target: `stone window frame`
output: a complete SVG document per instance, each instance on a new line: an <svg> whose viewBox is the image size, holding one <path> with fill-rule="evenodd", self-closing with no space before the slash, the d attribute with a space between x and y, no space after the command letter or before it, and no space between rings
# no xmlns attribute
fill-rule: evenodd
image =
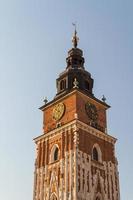
<svg viewBox="0 0 133 200"><path fill-rule="evenodd" d="M60 156L60 150L58 144L54 144L51 149L50 154L50 163L53 163L59 160ZM55 158L55 154L58 149L58 155L56 160Z"/></svg>
<svg viewBox="0 0 133 200"><path fill-rule="evenodd" d="M92 159L92 160L98 161L96 162L102 162L102 152L100 147L99 144L95 143L92 148ZM97 160L95 159L94 158L94 151L93 150L96 149L97 150L98 158Z"/></svg>

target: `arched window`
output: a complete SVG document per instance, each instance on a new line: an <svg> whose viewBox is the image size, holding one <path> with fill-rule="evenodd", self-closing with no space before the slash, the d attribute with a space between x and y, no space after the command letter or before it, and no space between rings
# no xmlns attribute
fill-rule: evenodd
<svg viewBox="0 0 133 200"><path fill-rule="evenodd" d="M50 163L52 163L59 160L59 155L60 153L59 148L57 144L56 144L52 147L50 155Z"/></svg>
<svg viewBox="0 0 133 200"><path fill-rule="evenodd" d="M98 157L98 152L96 148L94 146L93 151L93 159L97 161L99 160ZM96 200L97 200L97 199L96 198Z"/></svg>
<svg viewBox="0 0 133 200"><path fill-rule="evenodd" d="M61 80L60 85L60 90L62 90L66 89L66 80Z"/></svg>
<svg viewBox="0 0 133 200"><path fill-rule="evenodd" d="M56 146L56 148L54 152L54 161L58 160L59 156L59 150Z"/></svg>
<svg viewBox="0 0 133 200"><path fill-rule="evenodd" d="M85 81L85 87L88 91L90 88L90 86L88 81Z"/></svg>
<svg viewBox="0 0 133 200"><path fill-rule="evenodd" d="M92 159L99 162L102 162L102 153L99 145L98 144L94 144L92 150Z"/></svg>

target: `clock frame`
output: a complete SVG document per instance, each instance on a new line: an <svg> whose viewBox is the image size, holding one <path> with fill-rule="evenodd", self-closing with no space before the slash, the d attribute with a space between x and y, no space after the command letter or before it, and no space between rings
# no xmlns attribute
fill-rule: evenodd
<svg viewBox="0 0 133 200"><path fill-rule="evenodd" d="M86 113L88 117L91 121L96 122L98 118L97 109L95 105L89 102L88 101L85 105L85 107Z"/></svg>
<svg viewBox="0 0 133 200"><path fill-rule="evenodd" d="M60 120L63 116L65 111L65 104L64 103L60 103L58 104L53 108L53 112L52 116L55 121L56 121Z"/></svg>

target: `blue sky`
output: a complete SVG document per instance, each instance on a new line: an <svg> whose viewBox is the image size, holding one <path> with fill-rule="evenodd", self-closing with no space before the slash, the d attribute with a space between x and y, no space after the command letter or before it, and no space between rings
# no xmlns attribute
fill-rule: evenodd
<svg viewBox="0 0 133 200"><path fill-rule="evenodd" d="M111 109L108 112L108 133L118 138L116 148L116 152L119 164L121 196L121 200L133 200L132 186L133 174L132 170L133 162L133 116L132 118L133 109L132 105L133 101L133 83L132 79L133 71L133 28L132 24L133 14L132 10L133 6L133 1L127 0L56 0L1 0L0 3L0 108L0 156L1 160L0 165L0 199L5 200L13 199L14 200L27 200L32 199L33 189L33 178L35 151L35 147L32 139L42 133L42 114L38 109L43 103L43 99L46 95L50 101L56 93L55 80L60 72L66 67L65 59L67 55L67 51L72 47L71 40L73 31L72 22L77 21L78 35L80 39L79 46L84 52L86 70L90 71L95 81L94 88L95 96L99 98L104 94L107 99L107 103L111 105Z"/></svg>

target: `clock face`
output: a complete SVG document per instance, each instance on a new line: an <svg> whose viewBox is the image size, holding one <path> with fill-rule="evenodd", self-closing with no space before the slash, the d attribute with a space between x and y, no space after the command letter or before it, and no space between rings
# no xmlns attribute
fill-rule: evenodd
<svg viewBox="0 0 133 200"><path fill-rule="evenodd" d="M90 103L91 102L87 102L85 105L85 109L89 119L93 121L97 121L98 116L96 106L95 105Z"/></svg>
<svg viewBox="0 0 133 200"><path fill-rule="evenodd" d="M58 120L62 118L64 114L65 110L65 105L62 103L60 103L56 105L53 109L53 119L57 121Z"/></svg>

